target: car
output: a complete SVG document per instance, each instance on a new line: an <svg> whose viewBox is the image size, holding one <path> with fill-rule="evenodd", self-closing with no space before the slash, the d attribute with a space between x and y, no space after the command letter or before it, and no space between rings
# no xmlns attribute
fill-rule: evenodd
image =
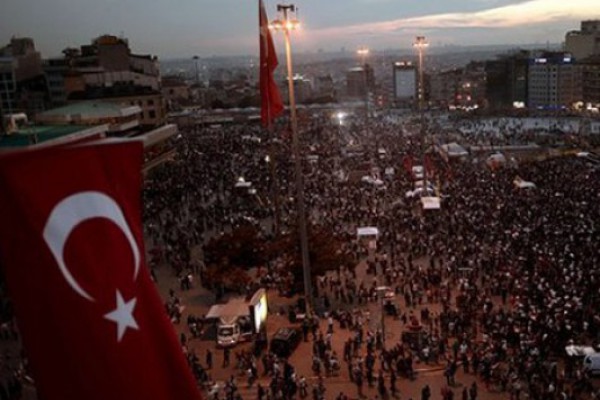
<svg viewBox="0 0 600 400"><path fill-rule="evenodd" d="M600 353L592 353L594 354L590 354L586 355L583 361L583 368L584 370L592 375L596 375L600 374Z"/></svg>
<svg viewBox="0 0 600 400"><path fill-rule="evenodd" d="M270 352L281 358L288 358L299 345L301 338L301 333L299 329L294 327L283 327L278 329L270 341Z"/></svg>

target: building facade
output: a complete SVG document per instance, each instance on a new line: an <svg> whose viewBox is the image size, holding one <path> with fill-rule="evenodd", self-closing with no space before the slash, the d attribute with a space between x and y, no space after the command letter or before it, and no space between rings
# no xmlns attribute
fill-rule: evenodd
<svg viewBox="0 0 600 400"><path fill-rule="evenodd" d="M531 109L562 109L570 107L576 102L582 100L581 87L581 67L575 64L573 58L570 53L562 52L542 52L530 59L528 74L528 107Z"/></svg>
<svg viewBox="0 0 600 400"><path fill-rule="evenodd" d="M45 109L47 94L45 78L43 73L41 55L35 48L33 38L17 38L13 37L8 45L0 48L0 94L3 113L22 112L32 115Z"/></svg>
<svg viewBox="0 0 600 400"><path fill-rule="evenodd" d="M586 106L588 105L595 108L600 108L600 55L596 56L590 57L582 61L580 65L581 69L582 89L582 94L583 102Z"/></svg>
<svg viewBox="0 0 600 400"><path fill-rule="evenodd" d="M352 98L358 98L365 97L367 92L375 89L375 80L373 68L370 65L366 64L364 66L351 68L346 72L346 81L347 95Z"/></svg>
<svg viewBox="0 0 600 400"><path fill-rule="evenodd" d="M521 108L526 106L528 99L527 92L528 88L527 79L528 81L529 51L520 51L515 53L498 57L497 59L486 61L485 65L486 81L486 91L487 107L493 110L506 110L514 107Z"/></svg>
<svg viewBox="0 0 600 400"><path fill-rule="evenodd" d="M600 54L600 20L590 20L586 21L582 21L580 30L567 32L565 39L565 51L571 53L575 59L580 60L592 56Z"/></svg>
<svg viewBox="0 0 600 400"><path fill-rule="evenodd" d="M166 124L166 103L161 92L162 87L158 61L156 57L132 54L127 39L109 35L103 35L93 40L91 44L83 45L79 48L70 48L63 51L64 57L55 59L46 60L44 67L51 103L56 106L62 105L68 102L87 100L101 100L124 105L138 105L142 110L140 124L148 127Z"/></svg>
<svg viewBox="0 0 600 400"><path fill-rule="evenodd" d="M480 63L472 62L464 68L453 69L436 74L431 76L430 87L430 101L433 105L445 108L475 108L482 107L486 101L486 77L484 64Z"/></svg>
<svg viewBox="0 0 600 400"><path fill-rule="evenodd" d="M17 85L15 71L16 68L15 61L12 57L0 57L0 109L3 114L12 114L16 106L16 97Z"/></svg>
<svg viewBox="0 0 600 400"><path fill-rule="evenodd" d="M418 79L417 68L410 62L396 62L393 67L394 95L394 100L397 105L404 108L412 108L417 106L416 102L417 98Z"/></svg>

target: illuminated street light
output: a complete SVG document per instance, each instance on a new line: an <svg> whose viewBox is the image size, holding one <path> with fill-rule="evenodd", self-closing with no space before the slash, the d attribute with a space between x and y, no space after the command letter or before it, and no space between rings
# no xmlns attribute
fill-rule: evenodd
<svg viewBox="0 0 600 400"><path fill-rule="evenodd" d="M362 47L357 50L357 54L361 56L365 57L369 55L370 51L369 49L365 47Z"/></svg>
<svg viewBox="0 0 600 400"><path fill-rule="evenodd" d="M292 133L292 148L294 160L295 172L296 200L301 247L301 256L302 262L307 314L310 315L313 309L311 273L308 246L308 239L305 209L303 182L301 159L300 155L295 96L293 77L292 56L290 35L290 31L299 29L300 25L298 21L295 17L297 13L297 9L293 4L287 5L277 4L277 10L280 14L280 18L273 21L270 25L271 30L284 31L287 64L287 68L289 95L289 104ZM289 14L294 14L293 18Z"/></svg>

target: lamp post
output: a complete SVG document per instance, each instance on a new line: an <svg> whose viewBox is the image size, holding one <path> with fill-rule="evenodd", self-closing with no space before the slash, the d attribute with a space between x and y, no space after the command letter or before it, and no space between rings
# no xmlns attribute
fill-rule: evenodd
<svg viewBox="0 0 600 400"><path fill-rule="evenodd" d="M367 65L366 60L371 51L366 47L362 47L357 50L357 55L361 58L361 62L363 70L363 80L365 92L365 132L368 139L370 134L369 119L369 81L368 76ZM377 156L378 147L377 140L375 140L375 151L374 160Z"/></svg>
<svg viewBox="0 0 600 400"><path fill-rule="evenodd" d="M429 188L428 185L427 172L425 160L426 142L425 118L424 117L424 79L423 56L423 52L429 45L424 36L417 36L413 46L417 49L418 53L419 75L418 105L418 107L420 114L421 136L422 159L424 186L424 192L427 196Z"/></svg>
<svg viewBox="0 0 600 400"><path fill-rule="evenodd" d="M310 315L313 309L312 286L309 255L308 248L308 238L306 221L302 169L302 165L300 155L296 108L293 76L292 57L290 36L290 32L300 27L299 21L290 14L296 14L297 9L293 4L287 5L278 4L277 9L281 18L274 20L270 25L271 29L284 31L287 67L289 98L289 104L292 133L292 149L294 160L295 174L296 200L298 219L298 227L300 236L301 254L307 315Z"/></svg>
<svg viewBox="0 0 600 400"><path fill-rule="evenodd" d="M194 54L193 59L195 63L195 77L196 85L199 85L199 73L198 64L199 56Z"/></svg>
<svg viewBox="0 0 600 400"><path fill-rule="evenodd" d="M428 47L429 45L424 36L417 36L415 41L412 46L417 49L418 53L419 77L419 84L418 99L419 101L418 106L420 111L424 110L423 109L424 103L424 80L423 57L423 53L424 49Z"/></svg>

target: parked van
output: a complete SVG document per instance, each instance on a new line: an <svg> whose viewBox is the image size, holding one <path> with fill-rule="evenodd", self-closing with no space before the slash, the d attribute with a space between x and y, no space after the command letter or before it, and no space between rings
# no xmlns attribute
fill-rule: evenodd
<svg viewBox="0 0 600 400"><path fill-rule="evenodd" d="M278 330L272 338L270 342L270 351L279 357L284 358L288 358L293 352L299 344L301 337L299 330L293 327L286 328L279 328Z"/></svg>
<svg viewBox="0 0 600 400"><path fill-rule="evenodd" d="M600 374L600 353L596 353L585 356L585 357L583 361L583 369L593 375L595 375Z"/></svg>
<svg viewBox="0 0 600 400"><path fill-rule="evenodd" d="M237 321L237 317L232 318L221 318L217 327L217 342L218 346L222 347L226 347L233 346L240 341L240 327Z"/></svg>

